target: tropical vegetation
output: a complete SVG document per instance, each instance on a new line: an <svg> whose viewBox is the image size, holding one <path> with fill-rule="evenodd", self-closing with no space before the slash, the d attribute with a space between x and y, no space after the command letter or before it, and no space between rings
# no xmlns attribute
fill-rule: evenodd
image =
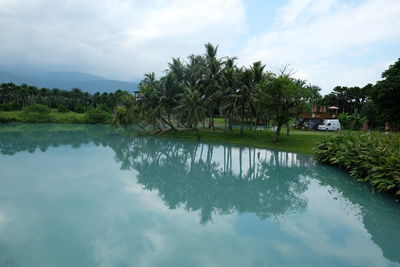
<svg viewBox="0 0 400 267"><path fill-rule="evenodd" d="M342 118L346 120L350 116L351 123L348 125L350 130L352 128L359 130L365 121L368 121L369 128L382 129L387 122L393 130L399 130L400 128L400 68L400 58L395 63L389 66L389 68L382 73L382 80L377 82L376 85L368 84L363 87L353 87L339 86L335 87L331 93L315 101L319 105L332 106L337 106L342 114L346 114Z"/></svg>
<svg viewBox="0 0 400 267"><path fill-rule="evenodd" d="M360 181L367 182L380 191L390 191L400 196L400 135L396 134L389 134L369 133L367 134L351 134L332 136L324 140L316 147L315 158L319 162L336 166L349 171L350 175L356 178Z"/></svg>
<svg viewBox="0 0 400 267"><path fill-rule="evenodd" d="M112 114L122 103L125 96L130 95L127 91L118 90L113 93L99 93L91 94L82 91L78 88L75 88L70 91L66 90L41 88L24 84L20 85L16 85L12 83L5 83L0 85L0 122L29 122L46 123L50 122L59 123L111 123Z"/></svg>
<svg viewBox="0 0 400 267"><path fill-rule="evenodd" d="M122 107L117 108L112 125L116 127L126 127L131 124L139 125L143 129L154 129L158 132L169 130L176 132L182 129L193 129L199 138L199 125L203 123L203 128L207 124L210 129L215 130L215 118L219 117L224 119L224 132L232 131L234 124L239 125L242 136L246 125L252 130L256 130L259 124L271 125L275 126L275 141L280 143L280 135L282 127L289 126L289 122L305 109L309 108L310 104L320 97L319 88L311 85L305 81L293 78L287 67L283 68L278 75L265 70L265 65L258 61L247 67L239 67L235 64L236 58L224 57L217 57L218 48L209 43L205 47L205 55L191 55L185 60L174 58L166 71L166 75L157 80L154 73L147 73L139 86L139 97L124 100Z"/></svg>
<svg viewBox="0 0 400 267"><path fill-rule="evenodd" d="M400 59L383 72L381 81L361 87L336 86L330 94L323 97L319 94L320 88L302 80L293 78L293 71L287 66L283 67L278 74L272 73L259 61L247 67L238 67L235 57L217 57L218 48L209 43L205 46L205 53L201 55L190 55L186 59L174 58L169 64L164 76L157 79L155 73L148 73L140 83L137 94L119 90L113 93L91 94L76 88L69 91L57 89L40 88L23 84L4 83L0 85L0 121L41 122L104 123L110 122L116 128L122 127L128 129L130 125L135 124L142 130L147 131L153 129L158 132L164 132L169 129L175 132L184 129L191 129L198 132L200 128L209 128L214 131L216 118L222 118L224 122L224 132L232 131L235 125L239 126L242 135L246 127L253 131L261 124L274 127L276 142L280 141L281 128L286 128L288 133L300 112L312 110L310 105L339 107L340 117L345 129L358 130L368 121L369 128L382 129L388 123L393 131L400 128L399 106L400 95ZM36 104L46 105L50 110L49 114L29 114L24 108Z"/></svg>
<svg viewBox="0 0 400 267"><path fill-rule="evenodd" d="M383 79L375 85L369 84L362 88L336 86L332 93L323 97L319 94L320 88L314 86L303 80L293 78L288 66L283 67L278 75L268 71L261 62L256 62L248 67L238 67L235 62L237 58L225 57L217 57L218 48L209 43L205 47L205 53L201 55L191 55L185 60L178 58L173 58L164 76L157 80L154 73L148 73L140 84L138 97L125 98L124 104L118 108L114 116L112 126L126 128L131 124L137 125L143 130L153 129L161 134L169 130L176 132L182 129L191 129L197 132L196 135L199 139L199 124L214 130L216 118L223 118L224 122L223 127L225 133L233 130L233 125L238 125L242 136L246 125L250 130L256 130L261 123L267 127L274 126L276 142L280 142L280 134L283 127L287 128L287 134L300 113L311 110L311 105L338 106L344 129L353 130L359 130L363 128L365 121L369 122L369 128L382 129L386 124L390 124L392 131L400 127L399 105L394 102L400 101L399 89L400 71L400 59L381 75Z"/></svg>

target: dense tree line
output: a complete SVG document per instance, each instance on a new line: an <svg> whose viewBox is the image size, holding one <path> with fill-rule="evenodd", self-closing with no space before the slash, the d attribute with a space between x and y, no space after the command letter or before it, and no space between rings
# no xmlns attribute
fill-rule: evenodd
<svg viewBox="0 0 400 267"><path fill-rule="evenodd" d="M340 112L347 115L342 116L344 121L349 114L355 120L363 121L368 120L369 125L374 128L383 127L388 122L392 128L400 128L400 58L392 65L390 65L388 69L382 73L382 80L377 82L375 85L371 84L368 84L363 87L349 87L339 86L335 87L331 93L323 97L316 102L320 105L330 106L332 105L340 107Z"/></svg>
<svg viewBox="0 0 400 267"><path fill-rule="evenodd" d="M100 107L106 111L113 112L117 106L122 104L122 100L124 96L129 94L128 92L119 90L113 93L99 93L91 94L87 92L83 92L78 87L71 90L61 90L56 88L52 89L44 88L39 88L34 86L30 86L26 84L16 85L13 83L4 83L0 85L0 110L7 111L16 110L20 110L28 106L35 104L41 104L53 109L57 109L62 112L69 111L74 111L79 113L83 113L90 108Z"/></svg>

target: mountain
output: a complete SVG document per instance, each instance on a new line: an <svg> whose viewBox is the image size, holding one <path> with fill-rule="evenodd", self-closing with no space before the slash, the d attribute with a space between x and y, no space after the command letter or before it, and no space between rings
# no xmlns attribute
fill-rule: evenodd
<svg viewBox="0 0 400 267"><path fill-rule="evenodd" d="M42 80L53 81L69 81L77 82L98 81L105 81L106 79L102 77L86 73L84 73L75 71L73 72L54 72L48 73L42 77Z"/></svg>
<svg viewBox="0 0 400 267"><path fill-rule="evenodd" d="M12 82L19 85L23 83L39 87L64 89L65 90L69 90L73 88L79 88L83 91L88 92L93 94L97 92L103 93L104 92L113 92L119 89L132 92L137 90L138 82L129 82L114 80L108 80L99 76L80 72L56 72L48 73L40 77L36 78L0 71L0 84L3 83Z"/></svg>
<svg viewBox="0 0 400 267"><path fill-rule="evenodd" d="M39 81L33 78L28 77L5 72L0 71L0 83L5 83L12 82L16 84L20 84L24 83L32 85L37 84Z"/></svg>

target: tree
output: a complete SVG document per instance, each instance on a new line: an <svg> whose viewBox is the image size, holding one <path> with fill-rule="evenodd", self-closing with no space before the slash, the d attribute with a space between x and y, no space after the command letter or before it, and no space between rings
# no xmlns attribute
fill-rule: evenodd
<svg viewBox="0 0 400 267"><path fill-rule="evenodd" d="M200 139L198 128L198 124L205 119L205 114L206 110L203 106L201 95L198 90L192 90L187 87L181 95L180 93L180 100L179 105L176 110L181 114L180 117L180 121L186 124L197 132L198 139Z"/></svg>
<svg viewBox="0 0 400 267"><path fill-rule="evenodd" d="M292 78L288 75L280 75L280 76L262 84L261 90L263 90L263 101L270 109L271 115L277 125L275 142L280 143L280 133L282 126L288 123L291 118L301 111L299 108L303 106L306 101L310 98L312 92L309 87L306 87L304 82Z"/></svg>
<svg viewBox="0 0 400 267"><path fill-rule="evenodd" d="M221 77L221 82L220 80L222 90L219 91L224 95L221 99L220 108L220 113L224 115L225 119L225 132L226 130L226 122L228 119L229 130L232 130L233 118L236 113L237 109L238 101L238 95L236 94L239 82L238 77L238 70L234 63L237 58L226 58L226 60L224 63L224 68Z"/></svg>
<svg viewBox="0 0 400 267"><path fill-rule="evenodd" d="M372 95L372 99L378 110L382 122L388 121L392 126L399 127L400 125L400 62L400 58L392 65L390 65L389 69L383 72L382 75L383 80L377 82L373 90Z"/></svg>
<svg viewBox="0 0 400 267"><path fill-rule="evenodd" d="M209 123L214 131L214 115L216 108L219 104L221 102L220 81L222 69L222 60L216 57L218 46L215 47L210 43L205 44L205 45L206 50L205 59L205 64L206 68L204 82L203 80L204 86L204 93L206 101L205 102L208 111L208 115L210 119Z"/></svg>

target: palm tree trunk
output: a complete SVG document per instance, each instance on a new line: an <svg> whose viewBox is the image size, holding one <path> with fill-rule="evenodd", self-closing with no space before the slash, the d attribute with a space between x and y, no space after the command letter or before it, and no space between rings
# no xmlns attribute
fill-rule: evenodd
<svg viewBox="0 0 400 267"><path fill-rule="evenodd" d="M240 147L239 152L239 177L242 178L242 147Z"/></svg>
<svg viewBox="0 0 400 267"><path fill-rule="evenodd" d="M280 143L280 133L282 125L283 124L279 123L278 124L275 137L275 141L276 143Z"/></svg>
<svg viewBox="0 0 400 267"><path fill-rule="evenodd" d="M227 116L225 113L224 118L224 131L226 134L227 130Z"/></svg>
<svg viewBox="0 0 400 267"><path fill-rule="evenodd" d="M195 129L197 137L197 140L200 141L200 133L198 128L196 125Z"/></svg>
<svg viewBox="0 0 400 267"><path fill-rule="evenodd" d="M229 119L228 123L229 123L228 127L230 131L232 131L232 127L233 121L232 122L233 118L232 120L232 115L233 114L229 113Z"/></svg>
<svg viewBox="0 0 400 267"><path fill-rule="evenodd" d="M244 103L242 106L241 122L240 129L240 134L243 135L244 120Z"/></svg>
<svg viewBox="0 0 400 267"><path fill-rule="evenodd" d="M253 118L252 120L252 115L250 115L249 122L250 126L249 124L250 130L251 132L252 130L252 124Z"/></svg>

